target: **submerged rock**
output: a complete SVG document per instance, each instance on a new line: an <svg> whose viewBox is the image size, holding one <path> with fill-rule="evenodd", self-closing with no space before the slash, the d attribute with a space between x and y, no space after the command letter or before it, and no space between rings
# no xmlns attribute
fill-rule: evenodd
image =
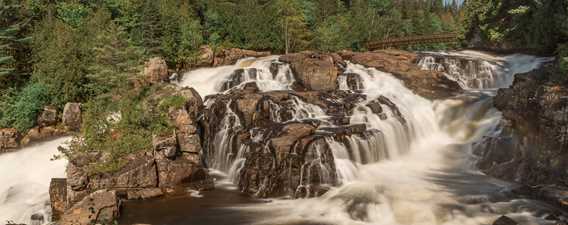
<svg viewBox="0 0 568 225"><path fill-rule="evenodd" d="M493 225L518 225L518 223L512 219L506 216L501 216L495 221L494 221Z"/></svg>

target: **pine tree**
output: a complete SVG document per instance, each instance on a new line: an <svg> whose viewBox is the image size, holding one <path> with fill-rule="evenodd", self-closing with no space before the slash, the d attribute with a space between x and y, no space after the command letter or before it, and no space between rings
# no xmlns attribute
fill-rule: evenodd
<svg viewBox="0 0 568 225"><path fill-rule="evenodd" d="M93 49L94 59L88 69L89 72L87 76L89 80L88 88L93 96L109 92L114 89L123 88L127 83L128 79L139 74L143 51L141 49L134 46L130 43L127 32L121 27L113 22L110 22L106 28L96 36Z"/></svg>
<svg viewBox="0 0 568 225"><path fill-rule="evenodd" d="M303 14L299 2L296 0L276 0L274 6L276 10L277 22L279 29L280 36L284 46L285 53L287 54L291 51L301 49L305 47L309 44L309 31L306 24L304 15Z"/></svg>
<svg viewBox="0 0 568 225"><path fill-rule="evenodd" d="M31 63L30 59L31 49L30 45L31 41L31 37L28 31L30 23L30 18L27 17L25 10L21 6L22 3L15 3L14 1L6 0L0 0L0 88L4 88L20 84L26 80L31 72Z"/></svg>

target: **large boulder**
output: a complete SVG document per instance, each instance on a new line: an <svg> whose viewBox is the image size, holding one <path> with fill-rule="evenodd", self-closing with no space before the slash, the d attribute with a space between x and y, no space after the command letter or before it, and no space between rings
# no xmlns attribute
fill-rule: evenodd
<svg viewBox="0 0 568 225"><path fill-rule="evenodd" d="M81 109L81 104L79 103L67 103L64 107L64 109L62 117L62 121L63 125L67 127L70 130L75 131L79 131L81 127L82 118Z"/></svg>
<svg viewBox="0 0 568 225"><path fill-rule="evenodd" d="M162 58L158 57L154 57L149 60L145 63L144 71L144 75L149 82L154 83L158 83L163 81L167 81L169 77L168 68L166 61Z"/></svg>
<svg viewBox="0 0 568 225"><path fill-rule="evenodd" d="M336 61L332 55L326 54L321 54L310 52L304 52L302 53L289 54L280 57L280 61L289 63L296 78L301 84L305 88L308 90L319 91L329 91L337 88L337 77L339 73L339 69L336 65Z"/></svg>
<svg viewBox="0 0 568 225"><path fill-rule="evenodd" d="M20 134L16 129L10 128L4 128L0 129L0 153L6 151L10 149L18 148L19 146Z"/></svg>
<svg viewBox="0 0 568 225"><path fill-rule="evenodd" d="M193 67L205 67L213 65L215 55L213 50L210 46L206 45L204 45L199 48L199 54L195 63L194 63Z"/></svg>
<svg viewBox="0 0 568 225"><path fill-rule="evenodd" d="M37 120L37 124L41 127L56 125L58 123L58 119L57 108L53 106L45 106L43 110Z"/></svg>
<svg viewBox="0 0 568 225"><path fill-rule="evenodd" d="M111 224L119 217L120 202L116 191L100 190L90 194L66 211L66 212L62 217L59 224L64 225L76 225L99 224Z"/></svg>

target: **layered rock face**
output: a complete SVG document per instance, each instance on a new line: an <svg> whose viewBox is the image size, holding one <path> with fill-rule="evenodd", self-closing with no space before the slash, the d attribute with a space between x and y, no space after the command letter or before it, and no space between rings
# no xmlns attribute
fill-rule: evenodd
<svg viewBox="0 0 568 225"><path fill-rule="evenodd" d="M156 197L176 191L178 187L188 186L196 182L205 182L209 177L201 162L201 141L198 131L198 120L203 103L201 98L193 89L187 88L178 89L172 86L165 86L158 89L146 100L147 104L161 105L164 100L173 96L183 97L184 103L179 106L170 106L165 113L175 129L160 135L155 135L152 139L152 148L130 154L123 159L126 163L117 171L105 173L93 172L93 167L110 156L103 152L90 152L73 154L67 167L67 179L53 179L50 190L54 220L60 219L61 224L79 224L106 223L113 220L118 216L121 199L143 199ZM211 188L211 186L202 186L202 188Z"/></svg>
<svg viewBox="0 0 568 225"><path fill-rule="evenodd" d="M204 131L203 137L208 167L228 172L230 177L237 183L241 191L260 197L290 196L295 197L311 197L323 194L332 186L337 185L340 181L334 160L334 155L331 145L337 144L347 146L356 138L367 145L374 141L379 145L384 144L376 137L380 135L380 131L368 130L364 124L350 124L350 116L358 105L366 100L366 96L356 92L339 90L323 91L306 90L306 85L301 82L302 91L278 91L260 92L255 83L249 83L241 89L232 89L225 93L209 97L206 102L203 124ZM387 101L376 100L369 103L381 114L383 106L397 108L392 104L387 106ZM362 149L346 147L348 153L347 160L361 154ZM366 163L378 160L365 158L361 163Z"/></svg>
<svg viewBox="0 0 568 225"><path fill-rule="evenodd" d="M477 154L481 156L478 165L485 172L496 177L517 182L534 187L532 193L540 198L548 198L563 207L568 208L566 196L554 199L549 196L563 196L568 185L568 86L565 80L565 74L560 74L554 65L550 64L538 70L517 76L512 87L500 90L495 99L494 105L503 113L503 119L501 125L502 130L498 136L488 138L477 147ZM551 184L557 188L550 188Z"/></svg>

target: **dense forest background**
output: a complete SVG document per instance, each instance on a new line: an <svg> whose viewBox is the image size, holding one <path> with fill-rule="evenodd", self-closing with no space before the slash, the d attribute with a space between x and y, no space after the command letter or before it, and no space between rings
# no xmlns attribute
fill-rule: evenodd
<svg viewBox="0 0 568 225"><path fill-rule="evenodd" d="M140 74L142 62L153 56L163 56L171 68L182 70L190 67L198 55L201 46L207 45L214 49L233 47L256 50L268 50L276 53L295 52L303 50L336 51L344 49L364 51L367 42L384 38L447 32L455 32L461 34L477 47L516 49L521 46L550 54L559 54L565 68L568 68L568 47L564 44L568 35L567 0L468 0L464 2L455 0L239 0L0 0L0 127L14 127L23 132L34 126L37 113L46 105L52 105L61 109L66 102L88 102L98 96L108 95L125 88L129 79ZM422 45L409 50L431 50L458 47L442 45Z"/></svg>

